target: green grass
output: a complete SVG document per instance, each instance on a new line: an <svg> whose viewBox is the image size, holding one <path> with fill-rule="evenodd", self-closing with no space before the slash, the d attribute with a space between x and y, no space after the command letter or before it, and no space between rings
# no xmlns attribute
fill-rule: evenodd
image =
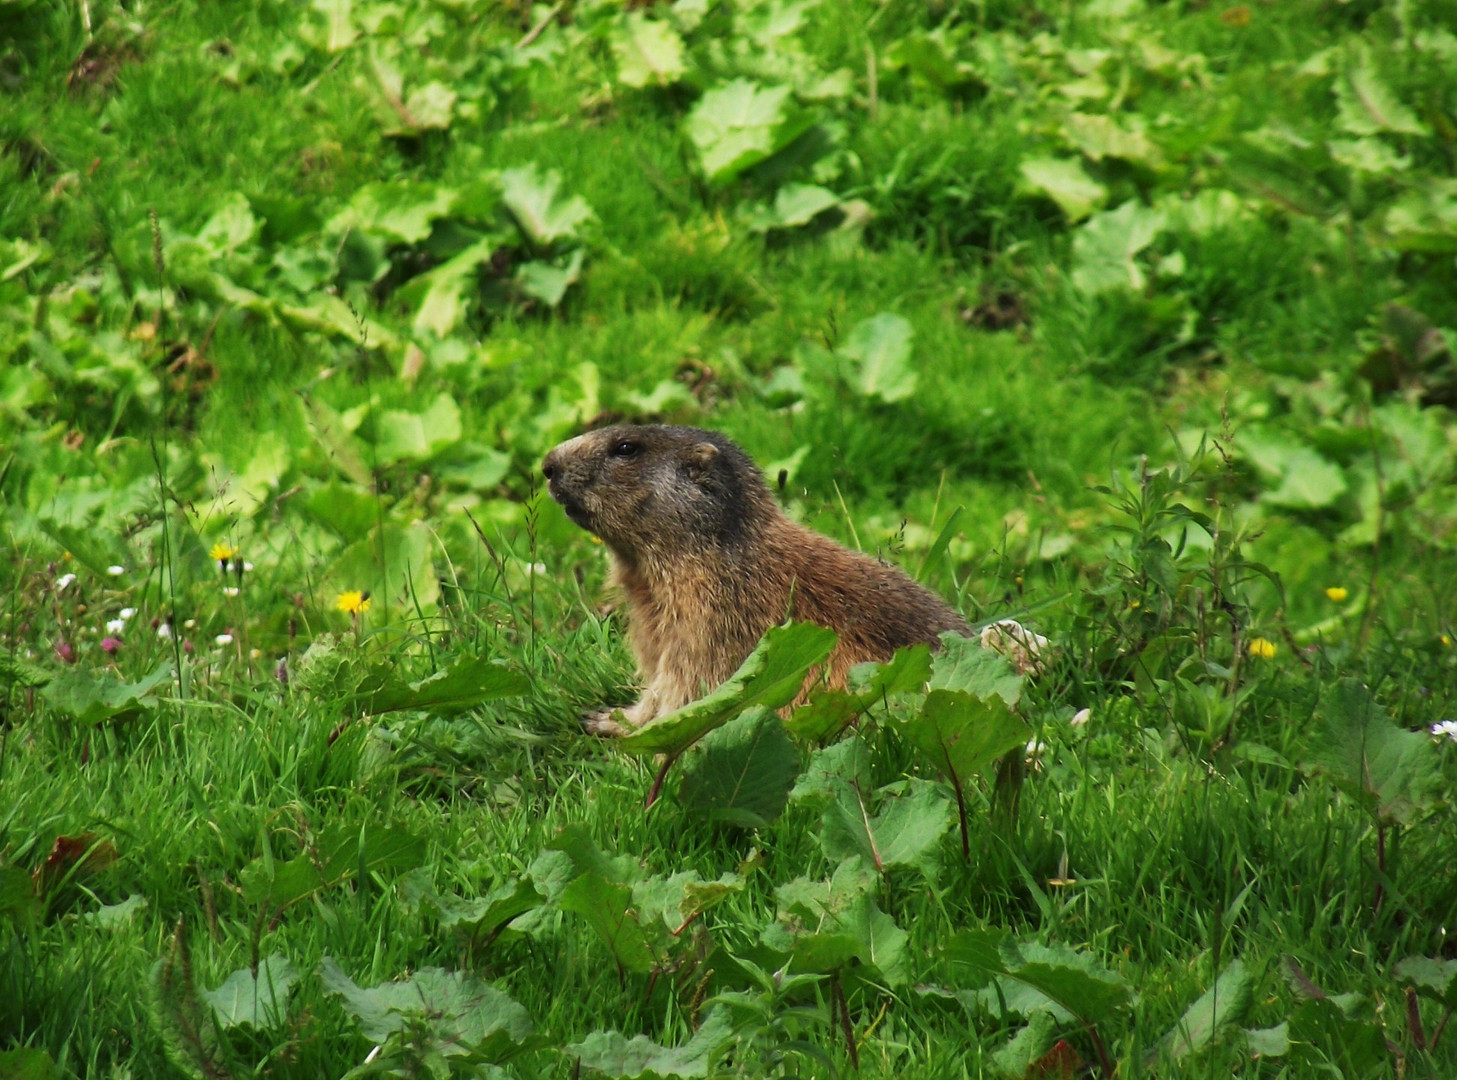
<svg viewBox="0 0 1457 1080"><path fill-rule="evenodd" d="M1278 5L954 3L823 1L767 47L752 38L765 10L792 24L791 4L619 7L566 4L521 48L548 8L355 3L352 41L327 48L327 6L0 3L0 510L4 711L0 721L0 1075L317 1077L349 1074L376 1045L319 973L327 956L363 988L438 968L474 975L524 1006L540 1039L500 1070L389 1041L377 1067L393 1074L575 1076L578 1043L600 1031L680 1046L728 999L745 1027L694 1076L851 1073L848 1023L865 1077L1020 1077L1061 1038L1086 1073L1269 1077L1445 1077L1457 1070L1450 986L1407 1001L1411 957L1450 973L1457 902L1456 751L1430 727L1457 717L1457 451L1456 88L1451 3ZM858 728L868 814L925 800L946 827L922 858L871 876L858 915L889 971L858 955L821 979L781 950L796 885L854 878L823 826L837 748L793 751L804 792L756 830L695 817L675 779L723 753L729 731L675 766L660 802L642 807L657 766L579 733L582 711L634 697L632 662L605 588L606 556L542 494L538 461L560 438L620 417L695 423L727 431L765 465L796 518L919 572L978 625L1016 617L1053 642L1017 707L1039 743L1011 810L990 772L967 783L969 859L963 859L949 785L904 733L918 694L874 706ZM561 896L576 826L609 858L573 879L646 910L671 874L742 875L733 892L660 947L656 970L622 970L585 908ZM957 952L1002 932L1065 979L1121 980L1128 997L1083 1023L1025 1002L1007 1011ZM764 161L717 175L691 141L716 93L736 78L795 87ZM380 679L420 680L464 657L504 663L528 688L502 698L370 715ZM299 973L282 1016L222 1030L194 994L273 954ZM912 351L888 365L910 393L867 394L845 343L877 314L904 318ZM614 47L641 17L681 37L684 70L661 85L627 86ZM1358 735L1386 747L1378 813L1333 763L1358 683L1375 703ZM449 912L520 879L545 895L511 930L471 936ZM592 213L544 236L504 202L501 172L533 164L544 218L582 198ZM1181 1056L1170 1033L1236 960L1246 973L1208 1038ZM341 835L344 869L282 909L257 884L297 857L323 865ZM65 687L134 681L178 664L142 702L94 723ZM1070 213L1019 166L1049 156L1079 169L1095 193ZM808 223L765 226L790 184L818 184L841 202ZM1073 112L1145 137L1156 151L1092 152L1073 137ZM434 81L457 95L440 123L393 134L415 91ZM477 243L486 252L433 295L451 309L443 334L420 321L429 285ZM1107 216L1129 203L1152 239L1125 251ZM530 284L580 258L580 274L553 300ZM372 57L401 72L401 101L385 103ZM332 223L373 183L382 193L348 230ZM359 621L335 605L349 589L373 591ZM1284 1053L1243 1032L1290 1024ZM203 1016L206 1051L186 1049L185 1017ZM220 574L216 543L252 568Z"/></svg>

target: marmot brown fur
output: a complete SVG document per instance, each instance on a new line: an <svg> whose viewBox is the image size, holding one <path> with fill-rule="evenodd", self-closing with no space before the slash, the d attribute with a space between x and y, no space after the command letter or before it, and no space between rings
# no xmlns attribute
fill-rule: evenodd
<svg viewBox="0 0 1457 1080"><path fill-rule="evenodd" d="M970 632L966 623L948 604L895 567L849 549L786 518L749 455L724 435L687 426L615 426L587 433L553 448L542 464L551 494L573 521L603 539L613 555L616 582L628 603L628 636L645 684L641 699L624 713L632 727L677 709L721 684L736 670L768 629L790 618L828 626L840 635L825 673L831 686L843 685L849 668L864 661L887 661L897 647L926 641L936 647L941 631ZM587 718L587 728L601 734L623 734L608 708Z"/></svg>

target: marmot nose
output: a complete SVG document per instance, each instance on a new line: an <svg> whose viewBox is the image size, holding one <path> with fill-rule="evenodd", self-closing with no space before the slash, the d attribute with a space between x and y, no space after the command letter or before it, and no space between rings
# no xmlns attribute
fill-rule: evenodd
<svg viewBox="0 0 1457 1080"><path fill-rule="evenodd" d="M543 474L548 481L553 480L558 471L558 467L553 460L550 454L544 461L542 467Z"/></svg>

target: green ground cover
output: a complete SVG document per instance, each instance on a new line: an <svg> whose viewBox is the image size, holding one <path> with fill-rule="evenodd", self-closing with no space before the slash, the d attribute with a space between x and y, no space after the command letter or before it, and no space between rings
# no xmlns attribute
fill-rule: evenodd
<svg viewBox="0 0 1457 1080"><path fill-rule="evenodd" d="M1457 424L1457 4L780 0L655 3L375 0L240 4L0 0L0 681L0 1077L639 1076L1451 1076L1457 1073L1457 821ZM982 626L1013 617L1049 641L1026 671L971 642L898 659L781 720L773 710L829 644L810 627L776 630L729 688L625 746L581 735L582 710L633 699L632 665L604 587L605 553L545 499L537 467L547 448L594 423L639 417L713 426L743 442L800 520L908 567Z"/></svg>

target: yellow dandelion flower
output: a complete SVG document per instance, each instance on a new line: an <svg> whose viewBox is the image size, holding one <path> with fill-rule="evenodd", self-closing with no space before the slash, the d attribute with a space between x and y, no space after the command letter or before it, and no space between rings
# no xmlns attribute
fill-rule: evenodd
<svg viewBox="0 0 1457 1080"><path fill-rule="evenodd" d="M336 609L356 616L368 610L371 603L370 593L356 590L349 590L340 594L336 602Z"/></svg>
<svg viewBox="0 0 1457 1080"><path fill-rule="evenodd" d="M1257 637L1249 642L1248 651L1251 656L1263 659L1271 659L1276 655L1277 647L1272 641L1262 637Z"/></svg>
<svg viewBox="0 0 1457 1080"><path fill-rule="evenodd" d="M1327 587L1324 591L1327 598L1333 602L1338 603L1345 601L1348 596L1348 589L1338 586Z"/></svg>
<svg viewBox="0 0 1457 1080"><path fill-rule="evenodd" d="M219 541L212 546L209 553L211 559L220 563L224 563L238 554L238 549L234 546L225 541Z"/></svg>

